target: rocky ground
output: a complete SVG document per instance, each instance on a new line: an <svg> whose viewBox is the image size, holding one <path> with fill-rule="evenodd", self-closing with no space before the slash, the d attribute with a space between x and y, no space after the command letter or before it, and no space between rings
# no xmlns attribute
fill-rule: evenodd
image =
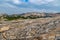
<svg viewBox="0 0 60 40"><path fill-rule="evenodd" d="M50 18L45 18L31 19L20 20L6 21L0 21L0 40L59 40L60 38L60 16L56 17Z"/></svg>

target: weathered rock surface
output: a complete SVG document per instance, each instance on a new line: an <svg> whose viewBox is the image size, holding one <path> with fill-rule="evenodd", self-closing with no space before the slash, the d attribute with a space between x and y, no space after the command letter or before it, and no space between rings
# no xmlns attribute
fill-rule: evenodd
<svg viewBox="0 0 60 40"><path fill-rule="evenodd" d="M58 36L59 34L60 37L60 17L55 17L57 18L49 18L37 19L27 20L17 21L11 22L13 21L6 21L2 22L2 24L0 26L0 40L54 40L56 36ZM57 35L57 34L58 34L58 35Z"/></svg>
<svg viewBox="0 0 60 40"><path fill-rule="evenodd" d="M9 27L1 27L0 30L0 32L3 32L9 30Z"/></svg>

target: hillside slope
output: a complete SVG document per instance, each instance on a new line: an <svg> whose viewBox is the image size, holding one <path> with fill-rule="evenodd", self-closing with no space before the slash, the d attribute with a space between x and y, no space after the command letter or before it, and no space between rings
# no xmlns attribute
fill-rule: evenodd
<svg viewBox="0 0 60 40"><path fill-rule="evenodd" d="M52 40L57 39L55 40L59 39L60 35L60 16L56 16L58 17L49 18L45 18L31 19L19 20L5 21L1 21L0 24L0 40Z"/></svg>

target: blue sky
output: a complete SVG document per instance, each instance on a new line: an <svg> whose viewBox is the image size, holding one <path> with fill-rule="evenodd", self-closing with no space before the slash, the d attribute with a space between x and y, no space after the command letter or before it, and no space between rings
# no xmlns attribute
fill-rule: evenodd
<svg viewBox="0 0 60 40"><path fill-rule="evenodd" d="M60 12L60 0L0 0L0 13L12 13L10 14L14 13L18 13L31 12Z"/></svg>

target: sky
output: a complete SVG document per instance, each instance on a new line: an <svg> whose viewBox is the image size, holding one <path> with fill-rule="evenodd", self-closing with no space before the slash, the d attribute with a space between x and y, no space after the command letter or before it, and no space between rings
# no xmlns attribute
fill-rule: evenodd
<svg viewBox="0 0 60 40"><path fill-rule="evenodd" d="M9 13L7 14L19 13L32 12L60 12L60 0L0 0L0 13Z"/></svg>

